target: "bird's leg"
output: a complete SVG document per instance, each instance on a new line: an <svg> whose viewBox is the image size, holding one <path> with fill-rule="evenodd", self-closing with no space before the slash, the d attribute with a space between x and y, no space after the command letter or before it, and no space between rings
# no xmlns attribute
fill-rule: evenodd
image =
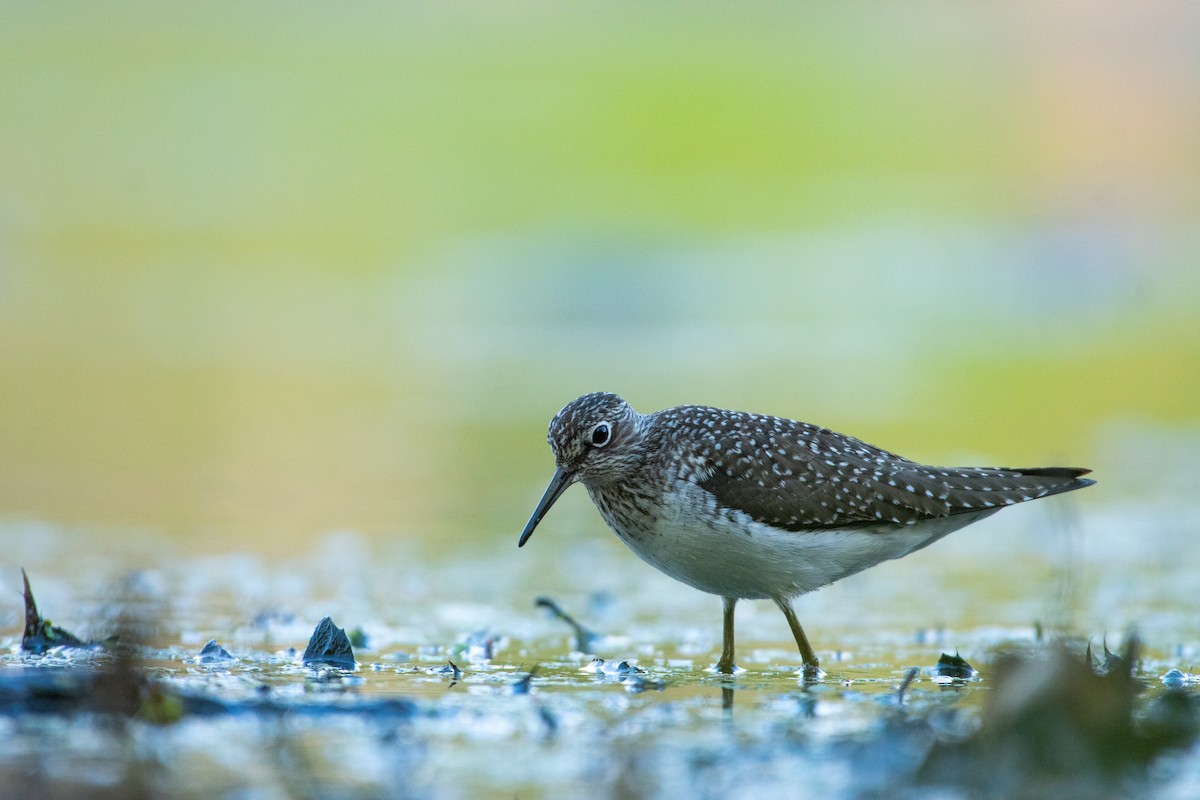
<svg viewBox="0 0 1200 800"><path fill-rule="evenodd" d="M810 674L815 675L819 674L819 662L796 616L789 600L776 598L775 602L784 614L796 642L803 661L803 669L806 676Z"/></svg>
<svg viewBox="0 0 1200 800"><path fill-rule="evenodd" d="M734 610L737 601L737 597L723 597L723 642L722 655L716 666L716 671L723 674L733 674L736 670L734 663Z"/></svg>

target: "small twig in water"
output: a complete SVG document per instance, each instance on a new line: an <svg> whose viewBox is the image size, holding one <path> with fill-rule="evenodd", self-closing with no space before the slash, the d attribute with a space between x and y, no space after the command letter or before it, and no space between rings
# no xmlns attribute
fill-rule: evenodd
<svg viewBox="0 0 1200 800"><path fill-rule="evenodd" d="M906 692L917 676L920 668L914 667L908 670L897 691L896 696L897 705L903 705Z"/></svg>

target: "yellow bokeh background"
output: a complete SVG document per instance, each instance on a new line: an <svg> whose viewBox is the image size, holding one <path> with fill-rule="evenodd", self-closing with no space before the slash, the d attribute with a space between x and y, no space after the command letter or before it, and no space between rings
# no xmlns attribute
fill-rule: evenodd
<svg viewBox="0 0 1200 800"><path fill-rule="evenodd" d="M138 526L202 545L279 549L335 528L449 544L517 534L551 470L544 425L558 408L585 390L617 390L642 412L693 401L790 416L833 427L922 461L1108 466L1107 497L1140 489L1118 469L1128 442L1191 450L1200 412L1200 12L1192 3L803 5L484 3L319 5L272 3L6 4L0 12L0 516L115 529Z"/></svg>

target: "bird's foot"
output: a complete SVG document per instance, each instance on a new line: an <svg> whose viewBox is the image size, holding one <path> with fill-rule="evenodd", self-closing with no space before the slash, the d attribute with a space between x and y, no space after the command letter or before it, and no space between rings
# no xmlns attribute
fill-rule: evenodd
<svg viewBox="0 0 1200 800"><path fill-rule="evenodd" d="M819 663L805 663L796 673L804 684L819 683L825 676L825 672L819 668Z"/></svg>
<svg viewBox="0 0 1200 800"><path fill-rule="evenodd" d="M716 674L731 675L743 674L746 670L730 662L723 662L719 661L718 663L708 667L706 671Z"/></svg>

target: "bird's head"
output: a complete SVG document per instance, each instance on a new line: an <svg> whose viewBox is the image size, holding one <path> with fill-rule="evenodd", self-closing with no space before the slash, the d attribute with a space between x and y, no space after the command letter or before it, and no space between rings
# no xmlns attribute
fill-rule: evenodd
<svg viewBox="0 0 1200 800"><path fill-rule="evenodd" d="M554 454L557 468L551 482L521 536L519 544L523 545L541 519L562 493L575 481L591 486L601 486L619 480L637 468L642 459L644 418L635 411L621 397L610 393L597 392L582 396L565 406L550 422L547 439Z"/></svg>

